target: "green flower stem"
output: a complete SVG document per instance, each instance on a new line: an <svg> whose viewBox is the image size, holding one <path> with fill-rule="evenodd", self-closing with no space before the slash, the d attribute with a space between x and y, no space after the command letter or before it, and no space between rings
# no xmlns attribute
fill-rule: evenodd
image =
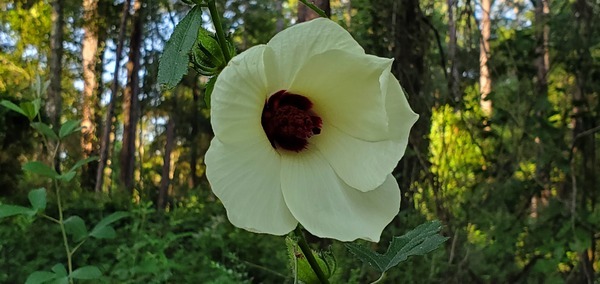
<svg viewBox="0 0 600 284"><path fill-rule="evenodd" d="M312 10L320 16L324 18L328 18L328 17L324 11L313 4L308 2L307 0L300 0L300 2L301 2Z"/></svg>
<svg viewBox="0 0 600 284"><path fill-rule="evenodd" d="M208 7L215 29L218 41L224 56L226 62L229 62L231 59L231 55L228 48L220 17L222 17L218 13L215 2L215 0L209 0L207 3Z"/></svg>
<svg viewBox="0 0 600 284"><path fill-rule="evenodd" d="M300 226L295 228L295 233L298 238L298 244L300 248L307 260L309 264L322 284L329 284L329 282L315 258L308 244Z"/></svg>
<svg viewBox="0 0 600 284"><path fill-rule="evenodd" d="M42 213L43 214L40 214L41 217L51 221L55 223L60 224L60 221L52 217Z"/></svg>
<svg viewBox="0 0 600 284"><path fill-rule="evenodd" d="M64 220L61 200L60 193L60 188L59 188L57 180L55 178L54 182L56 190L57 202L58 209L59 213L59 224L60 226L63 239L63 242L65 249L67 257L68 269L68 276L69 274L70 276L73 271L72 259L72 255L71 251L69 247L68 240L65 227L64 224ZM73 284L73 279L69 277L69 283Z"/></svg>

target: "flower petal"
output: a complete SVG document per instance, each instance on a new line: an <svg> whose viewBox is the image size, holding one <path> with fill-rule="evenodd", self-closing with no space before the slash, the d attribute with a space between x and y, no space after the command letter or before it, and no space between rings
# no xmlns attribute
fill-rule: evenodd
<svg viewBox="0 0 600 284"><path fill-rule="evenodd" d="M293 215L310 233L319 237L332 238L344 241L350 241L360 238L376 242L379 240L382 231L385 227L398 213L400 204L400 191L394 178L389 174L386 180L378 189L367 192L361 192L349 186L339 179L331 167L319 151L309 149L298 155L288 155L282 156L282 188L285 201Z"/></svg>
<svg viewBox="0 0 600 284"><path fill-rule="evenodd" d="M404 92L397 79L390 73L387 82L386 109L389 121L389 127L390 137L395 140L397 140L401 143L402 153L404 153L408 140L410 130L420 116L411 109Z"/></svg>
<svg viewBox="0 0 600 284"><path fill-rule="evenodd" d="M339 177L347 184L352 187L364 192L373 190L379 187L386 179L389 174L393 171L404 152L400 142L392 140L386 140L375 142L370 142L355 138L341 131L335 127L327 123L323 123L321 134L313 137L310 141L320 151Z"/></svg>
<svg viewBox="0 0 600 284"><path fill-rule="evenodd" d="M276 35L266 44L273 49L280 69L278 73L279 77L273 80L280 85L275 88L282 89L287 89L295 76L296 72L302 67L305 61L316 55L332 49L345 50L353 53L364 54L364 50L353 38L347 31L331 20L322 18L318 18L311 21L298 24L284 30Z"/></svg>
<svg viewBox="0 0 600 284"><path fill-rule="evenodd" d="M321 117L324 123L329 123L346 133L360 139L371 141L379 141L388 137L388 121L385 105L385 93L380 89L383 81L387 86L388 74L393 60L364 54L360 55L341 50L331 50L314 56L306 62L297 75L288 91L308 97L313 103L313 109L316 114Z"/></svg>
<svg viewBox="0 0 600 284"><path fill-rule="evenodd" d="M243 142L243 143L267 140L261 125L261 115L267 96L270 95L267 86L267 74L273 70L272 61L272 50L265 45L259 45L251 48L233 58L219 76L215 84L211 99L211 122L216 136L225 143Z"/></svg>
<svg viewBox="0 0 600 284"><path fill-rule="evenodd" d="M414 113L410 107L402 89L394 76L390 73L386 85L382 88L386 91L386 111L389 122L389 137L384 141L370 142L355 138L324 122L320 134L311 138L310 143L316 146L331 165L339 177L347 184L361 191L369 191L375 189L385 181L387 175L392 172L403 155L406 149L410 130L418 118L418 115Z"/></svg>
<svg viewBox="0 0 600 284"><path fill-rule="evenodd" d="M229 220L235 226L254 232L267 233L277 235L283 235L294 229L297 225L297 221L291 214L283 198L280 181L280 157L268 142L249 143L243 146L231 146L214 137L205 158L207 167L206 174L215 194L225 206Z"/></svg>

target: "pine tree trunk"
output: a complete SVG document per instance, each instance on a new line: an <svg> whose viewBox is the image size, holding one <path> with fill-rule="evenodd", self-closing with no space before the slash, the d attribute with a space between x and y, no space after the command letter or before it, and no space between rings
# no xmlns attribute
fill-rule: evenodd
<svg viewBox="0 0 600 284"><path fill-rule="evenodd" d="M481 3L482 12L481 27L480 52L480 96L480 104L483 115L489 118L492 114L492 102L488 97L491 91L491 79L488 65L488 61L490 57L490 47L489 43L491 32L491 21L490 17L491 7L491 0L482 0Z"/></svg>
<svg viewBox="0 0 600 284"><path fill-rule="evenodd" d="M298 1L298 8L297 21L298 23L307 21L320 17L320 16L305 5L302 3ZM325 12L325 14L329 17L331 14L330 1L328 0L318 0L312 1L308 1L311 2L316 6Z"/></svg>
<svg viewBox="0 0 600 284"><path fill-rule="evenodd" d="M84 36L82 46L82 61L84 86L82 96L82 116L81 145L84 159L96 155L95 142L96 144L95 109L99 97L98 89L99 83L97 73L97 64L100 58L99 49L99 22L97 17L98 13L98 0L84 0L83 3ZM83 187L92 188L93 184L93 176L87 174L91 165L84 165L81 183Z"/></svg>
<svg viewBox="0 0 600 284"><path fill-rule="evenodd" d="M62 109L62 87L61 89L62 73L63 43L64 35L63 27L64 21L63 0L51 0L52 11L51 16L52 26L50 38L49 72L50 84L47 93L47 98L45 107L46 113L50 119L51 124L56 131L60 128L61 121L60 121ZM54 162L56 171L60 173L60 160L57 155Z"/></svg>
<svg viewBox="0 0 600 284"><path fill-rule="evenodd" d="M134 4L133 27L130 38L130 45L129 60L126 66L127 70L127 85L124 91L123 114L123 133L122 148L120 154L120 179L122 184L127 191L132 192L134 188L135 154L136 128L139 114L138 112L139 104L138 99L139 89L139 77L138 72L140 68L140 58L143 29L142 0L135 0Z"/></svg>
<svg viewBox="0 0 600 284"><path fill-rule="evenodd" d="M112 80L110 94L109 103L107 107L106 116L100 144L100 157L97 168L96 177L95 192L101 192L104 180L104 172L108 159L110 144L110 136L112 132L115 104L115 100L118 90L118 81L120 70L120 61L121 61L128 15L129 15L130 0L125 0L121 17L119 34L117 40L117 47L115 57L115 67Z"/></svg>

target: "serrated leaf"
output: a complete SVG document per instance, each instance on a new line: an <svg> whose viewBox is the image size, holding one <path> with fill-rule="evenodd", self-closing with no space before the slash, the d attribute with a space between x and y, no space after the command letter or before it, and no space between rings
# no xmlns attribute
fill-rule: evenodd
<svg viewBox="0 0 600 284"><path fill-rule="evenodd" d="M101 271L95 266L85 266L77 269L72 272L70 276L75 279L87 279L85 280L97 279L101 277L102 275Z"/></svg>
<svg viewBox="0 0 600 284"><path fill-rule="evenodd" d="M56 140L55 141L59 140L58 136L57 135L50 127L50 126L44 123L38 122L32 122L31 124L32 128L36 129L37 131L41 133L45 136L52 140Z"/></svg>
<svg viewBox="0 0 600 284"><path fill-rule="evenodd" d="M47 200L47 193L45 188L38 188L40 189L36 189L29 192L28 197L33 209L37 211L43 210L46 208Z"/></svg>
<svg viewBox="0 0 600 284"><path fill-rule="evenodd" d="M55 178L59 176L58 175L54 169L43 163L38 161L31 161L33 162L28 162L22 166L22 169L28 172L32 173L37 174L51 178Z"/></svg>
<svg viewBox="0 0 600 284"><path fill-rule="evenodd" d="M15 104L10 101L5 100L1 100L3 101L0 101L0 105L1 105L7 108L23 115L27 117L27 115L19 106Z"/></svg>
<svg viewBox="0 0 600 284"><path fill-rule="evenodd" d="M167 42L163 53L159 62L158 79L158 83L165 88L170 89L176 86L188 69L189 57L188 55L193 46L202 23L201 17L202 13L201 6L196 4L190 11L175 27L173 33Z"/></svg>
<svg viewBox="0 0 600 284"><path fill-rule="evenodd" d="M382 273L397 265L411 256L418 255L423 255L434 250L444 243L449 238L438 235L442 224L438 221L432 221L423 224L403 235L398 237L394 237L386 253L382 255L362 245L354 244L346 244L346 247L355 255L364 262L370 265Z"/></svg>
<svg viewBox="0 0 600 284"><path fill-rule="evenodd" d="M116 231L110 226L103 226L105 227L98 228L94 228L90 234L91 237L94 237L100 239L112 239L116 237Z"/></svg>
<svg viewBox="0 0 600 284"><path fill-rule="evenodd" d="M56 278L57 276L56 274L51 272L45 271L36 271L32 273L31 273L26 280L25 284L39 284L47 282L52 280Z"/></svg>
<svg viewBox="0 0 600 284"><path fill-rule="evenodd" d="M79 127L81 120L70 120L61 125L61 127L59 131L59 138L63 138L81 129L81 127Z"/></svg>
<svg viewBox="0 0 600 284"><path fill-rule="evenodd" d="M26 207L14 205L0 204L0 218L2 218L17 215L27 215L31 216L35 215L37 211L33 209Z"/></svg>
<svg viewBox="0 0 600 284"><path fill-rule="evenodd" d="M76 173L72 171L69 171L63 174L58 176L57 179L60 180L67 182L71 181L74 177L75 177Z"/></svg>
<svg viewBox="0 0 600 284"><path fill-rule="evenodd" d="M73 167L68 171L73 172L74 172L79 168L88 163L93 161L97 161L99 159L97 156L93 156L82 160L77 161Z"/></svg>
<svg viewBox="0 0 600 284"><path fill-rule="evenodd" d="M60 263L59 263L55 265L51 268L52 271L56 273L58 277L65 277L68 275L67 272L67 271L64 265Z"/></svg>
<svg viewBox="0 0 600 284"><path fill-rule="evenodd" d="M215 83L217 79L218 75L211 77L206 84L206 86L204 94L204 101L207 107L210 108L210 102L211 98Z"/></svg>
<svg viewBox="0 0 600 284"><path fill-rule="evenodd" d="M72 235L75 242L79 242L80 241L87 236L87 229L85 225L85 222L81 217L77 216L72 216L67 219L63 221L64 227L65 225L65 229L68 234Z"/></svg>

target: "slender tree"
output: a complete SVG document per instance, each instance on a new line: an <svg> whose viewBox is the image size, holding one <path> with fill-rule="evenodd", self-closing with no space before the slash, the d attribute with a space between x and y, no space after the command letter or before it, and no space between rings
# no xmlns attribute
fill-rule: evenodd
<svg viewBox="0 0 600 284"><path fill-rule="evenodd" d="M143 7L142 0L135 0L133 7L134 13L132 21L133 27L130 37L130 43L129 60L126 66L127 70L127 85L124 91L123 112L123 133L122 148L120 154L120 179L123 186L129 191L133 191L134 186L135 156L136 128L139 115L138 111L139 107L138 95L139 93L139 78L141 47L143 31Z"/></svg>
<svg viewBox="0 0 600 284"><path fill-rule="evenodd" d="M480 86L480 104L482 112L486 117L490 117L492 113L492 101L487 97L491 92L491 88L492 84L489 70L488 61L490 57L490 44L489 44L491 32L491 19L490 15L491 11L491 0L481 0L481 20L480 57L479 56L480 70L479 78Z"/></svg>
<svg viewBox="0 0 600 284"><path fill-rule="evenodd" d="M110 145L110 138L112 131L113 121L115 106L115 100L119 87L118 81L120 70L120 61L121 61L127 23L127 19L129 15L130 3L131 0L125 0L119 26L119 32L117 40L117 45L115 57L115 67L112 80L110 93L102 135L100 143L100 157L97 169L96 176L95 191L99 193L102 189L104 178L104 171L108 160Z"/></svg>
<svg viewBox="0 0 600 284"><path fill-rule="evenodd" d="M64 32L63 30L64 22L63 0L52 0L51 3L52 10L51 17L52 26L50 38L49 74L50 84L47 93L47 99L45 109L47 114L50 119L51 124L55 129L59 129L61 123L62 101L62 86L61 88L62 74L63 46ZM58 161L59 158L57 154L55 165L55 170L60 173L60 164Z"/></svg>
<svg viewBox="0 0 600 284"><path fill-rule="evenodd" d="M448 58L450 62L451 75L448 81L449 84L450 94L453 100L460 101L462 96L460 94L460 78L458 68L458 62L456 54L457 52L457 37L456 22L454 16L454 10L456 5L456 0L447 0L448 18L448 32L449 36L448 49Z"/></svg>

